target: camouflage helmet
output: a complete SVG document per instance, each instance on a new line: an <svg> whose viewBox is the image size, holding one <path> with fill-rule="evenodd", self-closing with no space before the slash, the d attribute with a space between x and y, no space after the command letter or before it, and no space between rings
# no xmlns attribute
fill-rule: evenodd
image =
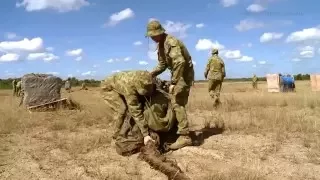
<svg viewBox="0 0 320 180"><path fill-rule="evenodd" d="M213 48L212 50L212 54L218 54L218 52L219 52L217 48Z"/></svg>
<svg viewBox="0 0 320 180"><path fill-rule="evenodd" d="M165 31L165 30L162 26L159 21L155 20L153 20L149 22L147 26L147 31L145 36L148 37L158 36L159 35L164 33Z"/></svg>

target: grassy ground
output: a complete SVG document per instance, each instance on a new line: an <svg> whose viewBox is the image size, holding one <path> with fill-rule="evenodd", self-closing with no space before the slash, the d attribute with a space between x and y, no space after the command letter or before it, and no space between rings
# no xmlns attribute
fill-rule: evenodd
<svg viewBox="0 0 320 180"><path fill-rule="evenodd" d="M219 110L213 110L207 91L207 84L196 84L193 88L189 99L188 110L190 122L207 124L219 126L223 124L225 129L223 133L211 136L199 147L187 147L177 151L167 153L168 158L175 159L182 170L193 179L214 180L225 180L238 179L242 180L279 179L320 179L320 95L310 91L310 82L297 82L297 93L280 94L266 93L266 84L259 84L259 90L252 90L250 83L224 83L221 98L223 105ZM4 90L0 92L0 179L133 179L159 180L166 179L164 175L152 169L144 162L139 161L136 154L130 157L124 157L117 155L111 141L112 125L108 111L99 95L98 89L90 89L86 91L80 91L76 88L71 94L63 93L64 97L70 96L82 105L83 111L66 111L38 113L30 113L22 108L18 108L19 99L11 97L11 91Z"/></svg>

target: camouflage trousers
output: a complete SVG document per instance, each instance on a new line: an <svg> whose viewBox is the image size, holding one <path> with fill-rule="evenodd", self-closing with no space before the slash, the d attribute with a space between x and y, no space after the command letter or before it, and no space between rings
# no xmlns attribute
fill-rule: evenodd
<svg viewBox="0 0 320 180"><path fill-rule="evenodd" d="M252 85L254 89L257 89L257 82L252 82Z"/></svg>
<svg viewBox="0 0 320 180"><path fill-rule="evenodd" d="M187 105L190 91L190 86L186 84L183 80L180 80L175 86L172 93L172 97L171 101L172 107L176 115L176 118L178 122L178 130L177 134L183 135L187 135L189 134L188 121L187 115L185 107Z"/></svg>
<svg viewBox="0 0 320 180"><path fill-rule="evenodd" d="M220 80L210 79L208 82L208 87L209 95L213 98L215 106L218 103L220 103L220 93L222 85L222 81Z"/></svg>
<svg viewBox="0 0 320 180"><path fill-rule="evenodd" d="M12 94L13 92L13 96L15 96L17 92L17 88L15 87L13 87Z"/></svg>
<svg viewBox="0 0 320 180"><path fill-rule="evenodd" d="M102 91L101 94L104 101L111 110L112 111L113 123L115 123L115 132L119 132L124 122L125 116L126 118L127 106L124 97L118 93L114 91Z"/></svg>

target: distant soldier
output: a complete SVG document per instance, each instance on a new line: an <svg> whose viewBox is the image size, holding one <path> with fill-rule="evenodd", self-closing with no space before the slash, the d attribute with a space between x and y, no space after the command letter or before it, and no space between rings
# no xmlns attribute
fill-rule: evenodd
<svg viewBox="0 0 320 180"><path fill-rule="evenodd" d="M80 90L87 90L86 84L87 83L83 82Z"/></svg>
<svg viewBox="0 0 320 180"><path fill-rule="evenodd" d="M222 85L222 83L226 75L225 69L225 65L223 60L218 56L218 49L214 48L212 51L212 55L209 59L204 73L204 77L209 80L208 89L210 95L213 99L214 103L214 106L216 106L221 103L220 100L220 93Z"/></svg>
<svg viewBox="0 0 320 180"><path fill-rule="evenodd" d="M252 79L252 85L254 89L257 89L257 85L258 79L255 73Z"/></svg>
<svg viewBox="0 0 320 180"><path fill-rule="evenodd" d="M71 91L71 84L69 80L69 78L65 83L65 89L69 94Z"/></svg>
<svg viewBox="0 0 320 180"><path fill-rule="evenodd" d="M12 81L13 95L14 96L16 96L16 87L17 81L15 79Z"/></svg>
<svg viewBox="0 0 320 180"><path fill-rule="evenodd" d="M17 82L16 89L16 96L18 96L18 98L21 94L21 89L22 81L21 80Z"/></svg>
<svg viewBox="0 0 320 180"><path fill-rule="evenodd" d="M130 114L139 128L144 138L145 145L149 140L153 140L149 134L148 123L144 116L143 111L142 100L144 100L144 96L150 96L154 92L155 88L151 74L147 71L124 71L116 73L111 76L107 77L101 84L101 93L103 98L105 102L115 113L113 117L114 122L116 123L116 127L113 136L114 140L119 134L122 126L124 122L125 116L128 109Z"/></svg>

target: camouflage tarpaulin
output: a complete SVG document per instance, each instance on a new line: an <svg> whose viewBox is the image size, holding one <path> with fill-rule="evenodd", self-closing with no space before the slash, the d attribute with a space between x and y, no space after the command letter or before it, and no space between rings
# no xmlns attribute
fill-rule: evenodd
<svg viewBox="0 0 320 180"><path fill-rule="evenodd" d="M22 86L24 90L24 95L23 104L28 107L31 106L47 103L58 100L61 98L61 93L60 93L62 85L62 79L58 77L52 75L44 74L27 74L22 77Z"/></svg>

